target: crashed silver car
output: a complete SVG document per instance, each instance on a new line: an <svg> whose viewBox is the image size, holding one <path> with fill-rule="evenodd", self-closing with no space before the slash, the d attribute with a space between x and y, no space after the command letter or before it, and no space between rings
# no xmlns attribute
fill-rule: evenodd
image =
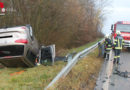
<svg viewBox="0 0 130 90"><path fill-rule="evenodd" d="M39 53L39 46L37 41L34 36L32 31L32 27L29 25L25 25L27 26L19 26L15 27L5 28L0 29L0 63L7 67L31 67L35 66L35 62L36 58Z"/></svg>

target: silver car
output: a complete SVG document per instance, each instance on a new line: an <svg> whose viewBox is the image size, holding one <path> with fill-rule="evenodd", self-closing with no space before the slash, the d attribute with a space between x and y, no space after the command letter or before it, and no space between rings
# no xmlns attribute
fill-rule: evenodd
<svg viewBox="0 0 130 90"><path fill-rule="evenodd" d="M36 58L39 52L39 46L37 41L34 36L32 31L32 27L29 25L25 25L27 26L19 26L15 27L5 28L0 29L0 63L7 67L31 67L35 66Z"/></svg>

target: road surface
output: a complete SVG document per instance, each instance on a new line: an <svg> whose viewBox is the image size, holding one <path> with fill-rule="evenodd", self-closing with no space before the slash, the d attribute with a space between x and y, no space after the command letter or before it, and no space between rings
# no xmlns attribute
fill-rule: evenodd
<svg viewBox="0 0 130 90"><path fill-rule="evenodd" d="M113 65L112 61L113 63L114 54L112 51L111 56L109 60L110 61L104 60L104 65L103 63L102 68L99 74L99 76L97 80L96 87L95 85L95 90L130 90L130 73L128 74L129 78L125 78L124 75L124 73L125 71L130 72L130 52L124 51L121 53L120 64L118 67L118 70L121 72L117 73L115 70L115 65Z"/></svg>
<svg viewBox="0 0 130 90"><path fill-rule="evenodd" d="M130 78L125 78L123 75L125 74L122 73L122 75L120 74L113 74L115 73L114 68L115 70L115 66L113 69L113 73L110 78L109 86L109 90L130 90ZM126 71L130 72L130 52L122 52L121 57L120 64L118 68L120 72L126 72L124 71Z"/></svg>

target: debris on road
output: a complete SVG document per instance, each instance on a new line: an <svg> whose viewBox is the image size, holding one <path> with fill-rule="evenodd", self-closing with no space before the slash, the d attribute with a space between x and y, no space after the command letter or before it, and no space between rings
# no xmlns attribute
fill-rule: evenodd
<svg viewBox="0 0 130 90"><path fill-rule="evenodd" d="M127 71L123 72L122 72L118 70L115 71L117 72L112 73L118 75L125 78L130 78L130 75L129 77L130 73L130 72Z"/></svg>

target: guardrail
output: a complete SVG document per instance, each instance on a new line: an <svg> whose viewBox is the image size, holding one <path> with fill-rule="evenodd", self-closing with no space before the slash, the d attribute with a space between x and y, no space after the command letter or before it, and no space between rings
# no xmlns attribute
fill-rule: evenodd
<svg viewBox="0 0 130 90"><path fill-rule="evenodd" d="M43 89L46 90L53 86L55 82L59 80L61 78L65 77L69 72L72 68L77 62L79 59L80 58L84 57L85 56L96 48L97 48L98 44L98 43L95 44L91 46L92 47L87 48L84 50L76 54L72 60L64 67L61 71L51 82L46 88ZM100 40L102 41L98 41L101 42L105 39Z"/></svg>

